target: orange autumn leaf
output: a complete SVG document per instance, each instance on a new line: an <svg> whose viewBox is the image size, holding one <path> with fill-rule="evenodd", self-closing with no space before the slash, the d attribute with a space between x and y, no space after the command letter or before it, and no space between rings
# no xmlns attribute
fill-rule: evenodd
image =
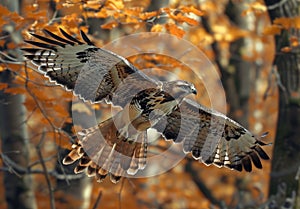
<svg viewBox="0 0 300 209"><path fill-rule="evenodd" d="M26 99L23 103L23 104L26 108L28 112L32 112L36 107L37 105L35 101L30 97L26 97Z"/></svg>
<svg viewBox="0 0 300 209"><path fill-rule="evenodd" d="M6 83L0 83L0 90L2 90L8 88L8 84Z"/></svg>
<svg viewBox="0 0 300 209"><path fill-rule="evenodd" d="M124 8L124 4L122 0L108 0L105 5L106 7L106 8L114 10L120 10Z"/></svg>
<svg viewBox="0 0 300 209"><path fill-rule="evenodd" d="M291 93L290 94L293 99L298 100L300 99L300 93L297 91L291 91Z"/></svg>
<svg viewBox="0 0 300 209"><path fill-rule="evenodd" d="M95 13L96 12L88 12L87 15L89 17L103 18L107 18L109 15L109 13L107 9L106 8L102 8L99 12Z"/></svg>
<svg viewBox="0 0 300 209"><path fill-rule="evenodd" d="M171 9L167 7L163 8L160 8L160 12L162 13L166 12L165 13L169 14L171 11Z"/></svg>
<svg viewBox="0 0 300 209"><path fill-rule="evenodd" d="M136 17L132 16L128 16L125 18L125 22L128 23L139 23L140 22Z"/></svg>
<svg viewBox="0 0 300 209"><path fill-rule="evenodd" d="M65 123L72 123L73 121L72 117L68 117L65 119Z"/></svg>
<svg viewBox="0 0 300 209"><path fill-rule="evenodd" d="M179 16L177 20L181 21L179 22L184 22L190 25L194 26L198 25L198 21L192 18L187 17L180 14L176 16Z"/></svg>
<svg viewBox="0 0 300 209"><path fill-rule="evenodd" d="M281 33L281 27L277 25L272 25L270 26L265 28L263 32L264 35L277 35Z"/></svg>
<svg viewBox="0 0 300 209"><path fill-rule="evenodd" d="M299 29L300 27L300 17L298 16L296 17L284 17L278 18L274 20L274 23L280 25L284 27L284 29L296 28Z"/></svg>
<svg viewBox="0 0 300 209"><path fill-rule="evenodd" d="M296 16L298 17L294 17L293 20L293 24L296 29L300 29L300 16Z"/></svg>
<svg viewBox="0 0 300 209"><path fill-rule="evenodd" d="M140 13L139 15L139 18L143 20L147 20L158 15L158 12L156 11L153 11L151 12Z"/></svg>
<svg viewBox="0 0 300 209"><path fill-rule="evenodd" d="M189 6L183 6L179 8L181 9L180 10L183 12L188 13L193 13L198 16L202 16L206 13L202 11L195 8L196 7L191 6L187 7Z"/></svg>
<svg viewBox="0 0 300 209"><path fill-rule="evenodd" d="M100 28L105 29L111 29L117 27L119 23L116 21L113 21L109 22L100 26L102 27Z"/></svg>
<svg viewBox="0 0 300 209"><path fill-rule="evenodd" d="M166 30L170 32L169 33L178 37L181 38L184 36L185 32L183 29L179 28L176 24L170 23L169 23L165 25Z"/></svg>
<svg viewBox="0 0 300 209"><path fill-rule="evenodd" d="M292 27L293 23L293 18L281 17L282 18L277 18L274 20L274 24L280 25L284 27L284 29L288 29Z"/></svg>
<svg viewBox="0 0 300 209"><path fill-rule="evenodd" d="M55 113L59 114L60 116L67 117L69 115L68 112L65 107L64 107L60 105L55 104L51 106L52 110L56 112Z"/></svg>
<svg viewBox="0 0 300 209"><path fill-rule="evenodd" d="M130 15L132 15L137 16L143 12L143 8L141 7L133 7L135 8L131 8L125 9L123 10L125 14Z"/></svg>
<svg viewBox="0 0 300 209"><path fill-rule="evenodd" d="M0 65L0 72L4 71L5 69L6 71L6 67Z"/></svg>
<svg viewBox="0 0 300 209"><path fill-rule="evenodd" d="M192 18L187 17L182 14L183 13L179 13L175 15L171 14L173 13L168 13L169 17L176 21L180 23L186 23L190 25L198 25L198 21Z"/></svg>
<svg viewBox="0 0 300 209"><path fill-rule="evenodd" d="M42 124L47 125L49 124L49 120L48 122L47 118L43 117L39 119L39 122L42 126Z"/></svg>
<svg viewBox="0 0 300 209"><path fill-rule="evenodd" d="M39 18L44 19L47 15L47 11L45 10L39 10L37 5L36 4L29 6L29 5L24 8L24 11L23 9L26 19L30 19L37 20Z"/></svg>
<svg viewBox="0 0 300 209"><path fill-rule="evenodd" d="M77 29L78 28L78 24L82 22L83 22L82 18L78 17L78 15L74 13L73 14L64 16L63 18L62 16L62 22L66 24L65 25L69 26L68 27L68 29L70 28L74 28L73 29L73 31L75 27ZM73 32L77 33L80 31L75 31ZM72 31L72 30L68 30L71 31Z"/></svg>
<svg viewBox="0 0 300 209"><path fill-rule="evenodd" d="M290 42L292 47L296 47L299 46L299 41L297 36L291 36L290 38Z"/></svg>
<svg viewBox="0 0 300 209"><path fill-rule="evenodd" d="M7 42L3 39L0 39L0 46L5 46L3 45Z"/></svg>
<svg viewBox="0 0 300 209"><path fill-rule="evenodd" d="M6 93L17 94L22 94L27 93L27 90L23 87L9 87L11 88L7 88L3 91Z"/></svg>
<svg viewBox="0 0 300 209"><path fill-rule="evenodd" d="M81 32L82 31L86 34L88 34L89 29L88 26L84 26L80 27Z"/></svg>
<svg viewBox="0 0 300 209"><path fill-rule="evenodd" d="M0 6L0 13L3 14L9 14L10 12L7 8L1 5Z"/></svg>
<svg viewBox="0 0 300 209"><path fill-rule="evenodd" d="M12 13L11 12L9 16L12 21L19 24L20 23L24 20L24 18L20 16L15 12Z"/></svg>
<svg viewBox="0 0 300 209"><path fill-rule="evenodd" d="M85 0L84 4L84 8L87 8L97 10L100 8L104 8L104 5L102 4L106 3L106 0ZM83 1L81 0L81 4Z"/></svg>
<svg viewBox="0 0 300 209"><path fill-rule="evenodd" d="M12 63L7 65L8 69L10 69L12 71L19 72L23 70L23 66L21 66L18 64Z"/></svg>
<svg viewBox="0 0 300 209"><path fill-rule="evenodd" d="M58 136L60 137L55 137L56 144L58 144L61 148L70 149L71 146L70 141L70 140L67 136L63 135Z"/></svg>
<svg viewBox="0 0 300 209"><path fill-rule="evenodd" d="M6 45L7 47L7 49L15 49L17 46L18 45L14 42L10 42Z"/></svg>
<svg viewBox="0 0 300 209"><path fill-rule="evenodd" d="M160 24L156 24L151 28L151 32L162 32L163 28L164 27Z"/></svg>
<svg viewBox="0 0 300 209"><path fill-rule="evenodd" d="M292 51L292 48L287 46L288 47L285 47L281 48L281 51L285 53L288 53Z"/></svg>

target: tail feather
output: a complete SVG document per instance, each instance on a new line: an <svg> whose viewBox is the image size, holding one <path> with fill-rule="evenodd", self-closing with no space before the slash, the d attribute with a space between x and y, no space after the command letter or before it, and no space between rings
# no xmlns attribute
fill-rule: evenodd
<svg viewBox="0 0 300 209"><path fill-rule="evenodd" d="M84 170L85 172L86 166L77 165L74 170L74 173L79 174L77 173L82 173Z"/></svg>
<svg viewBox="0 0 300 209"><path fill-rule="evenodd" d="M93 162L88 166L87 171L87 173L88 177L92 177L96 175L96 173L97 165Z"/></svg>
<svg viewBox="0 0 300 209"><path fill-rule="evenodd" d="M70 153L63 159L63 164L68 165L73 163L79 159L84 155L84 151L81 146L80 144L76 143L72 145L72 149Z"/></svg>
<svg viewBox="0 0 300 209"><path fill-rule="evenodd" d="M102 182L105 178L107 175L109 173L104 171L106 170L102 170L101 172L98 171L102 168L99 168L97 172L96 170L96 174L95 178L97 182Z"/></svg>
<svg viewBox="0 0 300 209"><path fill-rule="evenodd" d="M113 174L110 175L110 180L114 183L118 183L120 181L121 177L121 175L119 176L117 176Z"/></svg>
<svg viewBox="0 0 300 209"><path fill-rule="evenodd" d="M120 178L125 175L125 171L122 167L122 157L123 157L119 152L118 155L117 155L115 160L110 170L110 180L114 183L115 183L119 182Z"/></svg>
<svg viewBox="0 0 300 209"><path fill-rule="evenodd" d="M71 164L78 160L78 164L73 172L78 173L86 170L87 175L91 177L94 176L98 182L102 182L109 173L110 179L113 183L117 183L124 174L134 175L140 170L144 169L146 164L147 142L146 133L141 133L136 136L136 139L130 139L126 138L119 133L114 123L114 119L111 118L90 129L85 129L78 133L80 139L76 143L72 145L72 149L68 155L64 158L63 163L66 164Z"/></svg>
<svg viewBox="0 0 300 209"><path fill-rule="evenodd" d="M131 175L135 175L138 171L138 170L142 170L146 167L147 149L147 136L146 132L141 134L138 137L138 142L141 142L139 143L138 143L134 151L134 154L129 168L127 171L127 173Z"/></svg>

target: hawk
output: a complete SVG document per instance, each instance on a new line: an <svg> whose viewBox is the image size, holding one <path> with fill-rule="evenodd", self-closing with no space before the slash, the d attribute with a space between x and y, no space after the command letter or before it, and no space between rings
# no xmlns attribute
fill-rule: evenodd
<svg viewBox="0 0 300 209"><path fill-rule="evenodd" d="M252 164L258 168L262 168L261 159L270 159L261 146L267 145L242 126L219 112L209 109L186 97L197 92L193 84L182 80L168 81L162 82L148 76L134 66L126 59L112 52L95 46L81 30L81 41L73 37L60 28L61 37L47 30L43 30L45 36L31 33L38 41L28 40L24 41L34 46L21 49L26 52L25 57L37 66L37 70L52 81L70 91L85 101L93 103L106 102L122 108L116 115L100 123L94 127L85 129L79 132L77 141L73 144L70 153L62 160L65 165L77 162L74 172L79 173L85 171L88 176L94 176L100 183L108 174L112 182L117 183L124 174L134 175L145 168L147 160L147 151L148 141L146 132L150 128L156 129L164 139L171 140L176 143L182 143L184 153L190 153L196 159L208 165L213 164L219 167L225 167L239 171L252 171Z"/></svg>

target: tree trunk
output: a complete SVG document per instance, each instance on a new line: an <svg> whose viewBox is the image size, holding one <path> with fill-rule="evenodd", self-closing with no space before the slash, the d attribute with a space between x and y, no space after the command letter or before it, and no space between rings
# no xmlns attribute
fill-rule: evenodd
<svg viewBox="0 0 300 209"><path fill-rule="evenodd" d="M26 117L26 113L24 108L22 104L23 100L23 95L17 95L5 94L2 92L0 93L2 101L0 105L0 128L1 138L2 154L9 158L17 164L23 167L27 167L29 163L29 154L27 134L26 126L23 122L25 121ZM5 172L4 175L4 179L5 195L7 203L9 209L22 209L20 208L32 209L36 208L34 194L32 190L32 180L30 175L26 175L20 176L16 175L12 172ZM12 73L7 70L0 74L0 78L2 82L4 81L9 83L12 79ZM4 166L10 167L9 166L4 163Z"/></svg>
<svg viewBox="0 0 300 209"><path fill-rule="evenodd" d="M23 105L24 96L19 94L14 95L0 92L1 103L0 104L0 132L2 152L2 158L4 166L11 168L9 164L5 162L4 157L8 158L17 164L25 168L29 165L29 151L27 131L26 122L26 111ZM4 173L4 180L5 196L8 208L11 209L33 209L37 208L34 195L31 176L27 174L20 176L16 175L13 171ZM8 83L9 87L13 86L12 82L14 78L14 74L8 69L0 73L0 81ZM19 12L19 1L6 1L0 3L7 7L11 11ZM17 51L12 51L11 54L17 54ZM21 40L21 36L19 36L19 40ZM9 42L13 40L5 40Z"/></svg>
<svg viewBox="0 0 300 209"><path fill-rule="evenodd" d="M244 52L245 54L250 44L246 45L246 38L240 38L240 39L233 41L230 45L229 51L221 49L219 43L215 42L212 46L214 52L216 56L215 61L218 66L220 70L222 83L226 93L226 99L229 105L229 111L227 115L237 121L245 127L248 128L249 100L251 88L254 87L256 65L252 62L247 61L242 58ZM247 4L252 1L245 1L245 3L236 3L229 1L224 12L228 17L232 23L242 29L246 30L250 30L249 28L253 27L253 21L251 21L246 17L241 18L241 14ZM210 34L214 34L210 25L215 24L210 21L211 18L202 17L203 21L203 26Z"/></svg>
<svg viewBox="0 0 300 209"><path fill-rule="evenodd" d="M227 97L227 101L230 105L229 114L227 114L244 126L248 128L249 124L248 120L249 118L249 102L250 94L251 90L253 90L255 82L255 75L256 67L255 62L246 61L243 57L249 50L250 52L250 47L253 41L248 37L244 37L246 38L241 38L231 43L230 48L230 58L226 67L221 68L222 80L226 93ZM254 21L250 19L252 17L245 16L241 18L242 11L246 8L246 5L254 1L248 0L240 3L233 3L231 0L226 7L225 13L233 23L241 29L249 31L253 28Z"/></svg>
<svg viewBox="0 0 300 209"><path fill-rule="evenodd" d="M74 169L77 164L65 165L61 165L62 159L64 157L71 151L61 148L59 151L59 156L62 158L58 159L55 169L57 173L62 176L67 175L75 175L79 177L71 179L57 179L56 183L58 184L56 189L61 195L58 194L56 197L56 202L59 202L60 205L70 209L84 209L88 208L91 203L92 187L92 183L94 180L94 178L90 178L85 175L79 175L74 174ZM90 123L92 122L87 119L89 119L88 115L84 112L80 113L77 113L76 117L80 117L81 124L75 124L80 125L85 128L91 127L95 125ZM62 126L63 130L72 135L72 131L71 130L74 124L72 123L65 123L63 127ZM72 114L72 102L69 103L70 114Z"/></svg>
<svg viewBox="0 0 300 209"><path fill-rule="evenodd" d="M276 37L276 55L274 64L277 68L281 81L282 85L279 92L279 110L277 130L273 154L271 176L269 191L270 195L276 194L278 186L283 183L287 186L286 195L291 197L293 192L298 192L298 182L295 180L300 163L300 136L300 98L299 94L300 90L300 84L299 79L300 75L299 62L299 55L300 57L299 49L288 53L281 52L281 48L289 45L289 38L293 32L292 30L287 31L283 30L281 34ZM266 4L269 8L269 13L273 22L275 18L286 17L292 17L298 15L296 10L300 8L299 3L293 0L282 3L284 1L277 1L265 0Z"/></svg>

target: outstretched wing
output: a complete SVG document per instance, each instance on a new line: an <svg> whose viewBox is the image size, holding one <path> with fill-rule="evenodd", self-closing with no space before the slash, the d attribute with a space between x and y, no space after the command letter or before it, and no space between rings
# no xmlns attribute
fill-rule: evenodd
<svg viewBox="0 0 300 209"><path fill-rule="evenodd" d="M207 108L189 99L184 99L175 109L156 125L153 127L168 140L172 140L176 143L182 142L183 144L184 152L188 153L191 152L194 158L203 162L208 165L214 164L220 167L226 167L240 171L244 169L249 172L252 170L252 162L256 168L263 168L260 159L270 159L262 148L265 144L254 136L239 124L222 114Z"/></svg>
<svg viewBox="0 0 300 209"><path fill-rule="evenodd" d="M123 107L128 103L135 94L146 88L157 87L157 82L146 75L137 69L124 58L110 51L98 48L91 42L85 34L81 31L81 36L84 41L79 41L60 28L61 37L45 29L44 32L50 38L35 34L30 34L39 41L26 40L26 42L34 46L34 47L21 49L29 54L24 55L33 63L38 66L38 71L57 84L62 86L78 95L83 99L92 103L100 102L104 100Z"/></svg>

